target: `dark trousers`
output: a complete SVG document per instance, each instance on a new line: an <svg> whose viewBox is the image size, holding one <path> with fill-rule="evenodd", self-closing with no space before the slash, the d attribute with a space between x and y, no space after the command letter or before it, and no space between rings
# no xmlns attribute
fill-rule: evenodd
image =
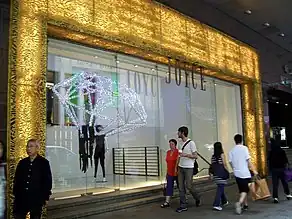
<svg viewBox="0 0 292 219"><path fill-rule="evenodd" d="M167 175L166 177L167 181L166 192L166 196L173 196L174 186L174 185L175 180L178 186L178 181L177 176L173 176Z"/></svg>
<svg viewBox="0 0 292 219"><path fill-rule="evenodd" d="M278 198L278 192L279 180L281 180L284 191L286 195L288 195L290 194L290 190L288 184L285 179L284 170L284 168L279 168L281 169L272 169L272 176L273 192L273 198Z"/></svg>
<svg viewBox="0 0 292 219"><path fill-rule="evenodd" d="M100 164L102 168L103 179L104 177L105 179L105 152L101 151L102 152L96 152L94 156L94 162L95 166L94 173L94 178L98 177L97 176L98 166L100 160Z"/></svg>
<svg viewBox="0 0 292 219"><path fill-rule="evenodd" d="M227 200L224 190L225 185L223 184L217 184L217 190L215 198L213 205L214 207L218 207L222 204L226 204L227 202Z"/></svg>
<svg viewBox="0 0 292 219"><path fill-rule="evenodd" d="M200 200L200 196L196 189L194 188L193 181L193 168L185 168L179 167L178 170L178 181L180 197L180 207L187 207L186 194L187 190L188 190L196 201Z"/></svg>

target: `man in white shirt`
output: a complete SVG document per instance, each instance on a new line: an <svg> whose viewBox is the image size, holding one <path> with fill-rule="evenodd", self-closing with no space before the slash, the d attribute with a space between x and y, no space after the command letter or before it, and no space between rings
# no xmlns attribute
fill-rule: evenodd
<svg viewBox="0 0 292 219"><path fill-rule="evenodd" d="M240 197L239 201L235 204L236 212L237 214L241 214L242 210L242 209L247 210L248 207L247 202L247 195L249 191L249 184L251 180L251 176L250 169L256 175L258 174L253 165L251 162L251 157L249 153L249 151L247 147L243 145L243 139L242 135L237 134L234 138L235 144L236 144L233 148L229 153L229 161L233 169L234 175L235 176L239 191L240 195Z"/></svg>
<svg viewBox="0 0 292 219"><path fill-rule="evenodd" d="M187 206L186 195L186 189L188 190L196 201L196 207L200 206L201 202L200 200L200 196L193 186L193 178L194 160L197 159L197 151L195 143L188 138L188 128L183 126L178 129L178 138L181 138L183 142L183 146L181 151L180 149L180 155L178 165L178 181L180 197L180 206L181 207L177 208L176 212L180 213L188 210Z"/></svg>

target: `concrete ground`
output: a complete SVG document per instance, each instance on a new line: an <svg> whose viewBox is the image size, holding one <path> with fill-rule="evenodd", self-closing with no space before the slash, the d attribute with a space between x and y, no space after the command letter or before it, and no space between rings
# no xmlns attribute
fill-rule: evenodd
<svg viewBox="0 0 292 219"><path fill-rule="evenodd" d="M202 195L202 206L198 208L194 206L193 200L189 196L189 202L190 202L188 211L179 214L175 212L175 209L178 205L178 200L173 200L171 208L165 209L161 209L160 206L161 203L156 203L143 206L105 214L96 216L87 217L87 219L92 219L96 218L101 219L110 219L114 218L121 219L180 219L178 218L187 219L226 219L243 218L241 217L256 219L292 219L292 201L286 201L283 192L282 187L280 184L279 192L280 204L273 204L271 200L252 202L254 201L249 201L249 210L242 213L242 215L236 215L234 212L234 203L236 202L238 194L237 193L237 186L231 186L226 189L226 193L229 199L230 205L225 208L222 212L216 212L212 211L212 204L215 193L214 191L207 192Z"/></svg>

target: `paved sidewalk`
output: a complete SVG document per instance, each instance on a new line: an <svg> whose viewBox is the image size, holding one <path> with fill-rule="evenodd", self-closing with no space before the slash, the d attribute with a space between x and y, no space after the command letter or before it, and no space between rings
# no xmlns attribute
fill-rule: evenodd
<svg viewBox="0 0 292 219"><path fill-rule="evenodd" d="M172 207L167 209L161 209L160 206L161 203L156 203L143 206L126 210L109 213L102 215L88 217L87 219L92 219L96 218L101 219L110 219L114 218L121 219L176 219L180 218L187 219L233 219L238 217L243 218L241 217L256 219L292 219L292 201L286 201L284 196L281 184L279 189L280 199L280 204L273 204L271 200L254 202L250 200L249 205L250 209L241 215L236 215L234 212L234 203L236 202L238 193L237 192L237 187L233 186L226 188L226 193L229 199L230 205L225 208L222 212L216 212L212 211L212 205L213 199L215 192L213 191L207 192L203 194L202 199L203 204L200 208L196 208L193 201L190 196L189 198L190 204L188 212L176 213L175 210L179 203L177 199L172 201Z"/></svg>

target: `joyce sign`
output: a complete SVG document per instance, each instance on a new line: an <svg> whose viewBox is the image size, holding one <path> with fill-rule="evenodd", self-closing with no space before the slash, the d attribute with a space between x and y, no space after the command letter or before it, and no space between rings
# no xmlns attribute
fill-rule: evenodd
<svg viewBox="0 0 292 219"><path fill-rule="evenodd" d="M205 85L206 81L204 80L203 69L202 67L198 67L194 65L192 65L192 69L191 72L188 72L185 66L184 70L183 70L178 66L181 66L179 61L176 61L175 64L174 69L175 69L174 73L175 75L175 82L177 86L180 86L182 83L182 74L184 74L185 82L185 87L187 87L187 89L190 85L194 88L192 89L197 89L198 87L198 81L199 83L200 89L204 91L206 90L206 86ZM165 79L165 82L169 84L170 84L172 80L171 75L172 74L171 70L172 68L169 59L168 72L168 73ZM196 77L196 73L200 75L199 81Z"/></svg>

